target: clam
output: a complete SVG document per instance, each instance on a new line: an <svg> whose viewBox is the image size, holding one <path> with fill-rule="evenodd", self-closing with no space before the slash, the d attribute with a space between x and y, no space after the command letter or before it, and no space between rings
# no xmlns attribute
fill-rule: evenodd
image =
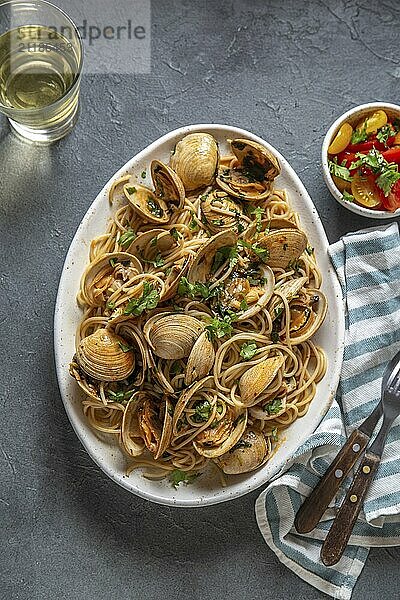
<svg viewBox="0 0 400 600"><path fill-rule="evenodd" d="M246 301L247 308L237 314L237 321L240 322L251 318L267 305L273 293L275 281L273 271L268 267L260 265L260 275L263 282L256 286L249 283L248 279L244 278L233 278L230 283L226 286L221 299L221 304L237 309L239 303L239 309L242 300ZM232 298L237 301L234 304Z"/></svg>
<svg viewBox="0 0 400 600"><path fill-rule="evenodd" d="M183 183L185 190L189 191L210 185L214 179L217 168L219 156L218 147L214 138L210 135L206 133L193 133L187 135L177 143L170 160L170 165L177 174Z"/></svg>
<svg viewBox="0 0 400 600"><path fill-rule="evenodd" d="M233 231L229 230L227 231L223 231L210 238L200 249L197 253L196 256L189 269L187 277L190 282L206 282L212 278L212 269L216 253L223 248L228 247L234 247L237 242L237 236Z"/></svg>
<svg viewBox="0 0 400 600"><path fill-rule="evenodd" d="M240 411L229 408L223 418L214 427L209 427L198 434L193 442L193 445L197 452L204 457L213 459L223 455L231 449L239 441L245 430L247 422L247 410Z"/></svg>
<svg viewBox="0 0 400 600"><path fill-rule="evenodd" d="M258 234L269 233L270 231L284 229L298 229L298 226L294 222L284 218L275 217L270 219L262 219L260 223L253 221L251 223L247 228L242 237L247 241L249 241Z"/></svg>
<svg viewBox="0 0 400 600"><path fill-rule="evenodd" d="M265 462L268 457L269 449L266 439L262 432L254 428L247 428L236 445L225 454L215 459L214 462L227 474L237 474L246 473L255 470Z"/></svg>
<svg viewBox="0 0 400 600"><path fill-rule="evenodd" d="M202 332L193 346L188 359L186 368L184 381L186 385L190 385L197 379L201 379L207 376L213 366L215 358L215 352L213 344L209 339L206 332Z"/></svg>
<svg viewBox="0 0 400 600"><path fill-rule="evenodd" d="M253 418L265 421L268 420L272 420L280 416L286 412L287 400L289 394L296 389L297 385L295 377L290 377L290 379L284 379L281 386L278 391L273 392L270 396L264 397L260 403L249 408L249 413Z"/></svg>
<svg viewBox="0 0 400 600"><path fill-rule="evenodd" d="M307 282L307 277L300 277L295 279L290 280L283 283L279 282L275 285L274 292L279 292L279 296L274 294L268 307L270 313L273 319L283 310L284 306L280 296L281 294L289 302L298 295L300 291Z"/></svg>
<svg viewBox="0 0 400 600"><path fill-rule="evenodd" d="M257 240L257 245L267 250L268 254L267 262L270 267L286 269L297 260L307 247L307 237L304 232L293 228L273 230L265 234L260 234Z"/></svg>
<svg viewBox="0 0 400 600"><path fill-rule="evenodd" d="M327 300L325 294L320 290L308 288L304 299L297 299L292 301L289 306L290 310L290 324L289 328L290 340L292 344L298 344L304 342L313 336L322 324L325 318L327 310Z"/></svg>
<svg viewBox="0 0 400 600"><path fill-rule="evenodd" d="M131 456L134 457L140 456L143 452L145 446L139 427L137 410L138 406L138 401L142 395L142 392L136 392L132 398L129 401L125 409L121 425L120 442L125 451Z"/></svg>
<svg viewBox="0 0 400 600"><path fill-rule="evenodd" d="M116 334L121 335L125 339L134 344L135 350L137 349L140 357L141 367L134 382L135 387L143 384L147 368L147 356L145 344L141 333L133 323L126 321L116 325L115 330Z"/></svg>
<svg viewBox="0 0 400 600"><path fill-rule="evenodd" d="M244 231L250 220L245 215L242 208L239 203L229 196L226 192L219 190L213 190L209 193L201 196L201 210L208 227L212 233L217 233L224 230L231 229L239 234Z"/></svg>
<svg viewBox="0 0 400 600"><path fill-rule="evenodd" d="M197 319L189 315L183 314L164 313L150 318L144 326L144 334L151 348L156 356L169 360L175 360L188 357L196 341L204 329L204 325Z"/></svg>
<svg viewBox="0 0 400 600"><path fill-rule="evenodd" d="M85 374L96 380L107 382L121 381L127 378L133 371L135 367L135 357L134 353L124 339L110 330L104 328L100 328L90 335L82 339L79 344L76 353L76 362Z"/></svg>
<svg viewBox="0 0 400 600"><path fill-rule="evenodd" d="M137 214L146 222L161 224L167 223L170 217L167 205L163 199L159 197L151 190L145 186L139 185L132 186L129 184L124 185L124 193L130 205Z"/></svg>
<svg viewBox="0 0 400 600"><path fill-rule="evenodd" d="M140 234L133 240L127 251L134 253L138 257L148 261L154 260L157 254L166 254L177 248L178 244L174 237L166 230L158 228L155 228Z"/></svg>
<svg viewBox="0 0 400 600"><path fill-rule="evenodd" d="M185 409L198 392L207 387L211 386L213 383L213 377L209 376L194 383L180 393L178 400L176 404L173 416L173 432L176 436L178 432L178 426Z"/></svg>
<svg viewBox="0 0 400 600"><path fill-rule="evenodd" d="M272 382L285 362L285 358L282 356L274 356L274 357L266 359L249 368L240 378L239 383L239 387L241 402L247 407L255 405L260 394L265 391Z"/></svg>
<svg viewBox="0 0 400 600"><path fill-rule="evenodd" d="M230 142L232 151L236 158L236 161L228 167L222 165L219 169L216 181L220 188L232 195L246 201L256 201L267 198L270 194L272 181L279 175L281 171L279 161L268 149L254 141L243 139L235 139Z"/></svg>
<svg viewBox="0 0 400 600"><path fill-rule="evenodd" d="M138 408L138 420L139 428L147 448L154 456L156 460L163 455L170 443L172 432L172 418L171 414L173 411L172 405L167 396L164 396L159 403L149 396L143 398Z"/></svg>
<svg viewBox="0 0 400 600"><path fill-rule="evenodd" d="M110 294L110 290L115 291L130 278L143 272L142 266L138 259L130 253L126 252L115 252L102 255L93 261L86 269L82 277L81 286L83 298L89 306L101 306L108 298Z"/></svg>
<svg viewBox="0 0 400 600"><path fill-rule="evenodd" d="M158 160L153 160L151 163L151 174L155 190L155 195L169 206L172 204L181 209L183 207L185 200L185 188L179 176L168 166Z"/></svg>

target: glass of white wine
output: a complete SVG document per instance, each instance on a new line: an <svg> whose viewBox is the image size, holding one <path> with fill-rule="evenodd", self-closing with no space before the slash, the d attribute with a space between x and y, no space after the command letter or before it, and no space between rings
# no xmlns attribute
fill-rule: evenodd
<svg viewBox="0 0 400 600"><path fill-rule="evenodd" d="M83 59L83 47L79 31L71 19L59 8L44 0L7 0L0 3L0 111L8 117L11 127L23 139L41 143L49 143L59 140L70 132L76 123L78 112L80 83Z"/></svg>

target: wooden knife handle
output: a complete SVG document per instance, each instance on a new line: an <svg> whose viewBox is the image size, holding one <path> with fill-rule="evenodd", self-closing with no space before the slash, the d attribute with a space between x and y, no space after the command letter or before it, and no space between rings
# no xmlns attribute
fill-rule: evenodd
<svg viewBox="0 0 400 600"><path fill-rule="evenodd" d="M380 457L367 451L361 462L351 486L328 533L321 550L321 560L327 566L331 566L337 563L343 554L357 518L367 491L373 478L380 461Z"/></svg>
<svg viewBox="0 0 400 600"><path fill-rule="evenodd" d="M299 533L307 533L314 529L337 492L347 474L357 461L371 439L356 428L352 433L347 441L329 467L324 475L298 511L294 522L296 529Z"/></svg>

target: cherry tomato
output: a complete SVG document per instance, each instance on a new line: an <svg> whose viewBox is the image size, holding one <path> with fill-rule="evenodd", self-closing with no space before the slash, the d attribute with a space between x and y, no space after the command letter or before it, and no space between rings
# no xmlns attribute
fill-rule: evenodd
<svg viewBox="0 0 400 600"><path fill-rule="evenodd" d="M334 182L337 188L342 192L346 190L350 192L351 188L351 182L335 176L331 175Z"/></svg>
<svg viewBox="0 0 400 600"><path fill-rule="evenodd" d="M400 145L400 131L394 136L393 145Z"/></svg>
<svg viewBox="0 0 400 600"><path fill-rule="evenodd" d="M399 165L400 161L400 147L396 147L393 147L388 150L382 152L382 156L389 162L393 162Z"/></svg>
<svg viewBox="0 0 400 600"><path fill-rule="evenodd" d="M352 135L353 133L353 129L349 123L344 123L340 128L330 145L328 149L328 154L338 154L346 149L351 140Z"/></svg>
<svg viewBox="0 0 400 600"><path fill-rule="evenodd" d="M389 211L393 212L399 208L400 208L400 179L393 186L388 196L386 198L382 190L380 192L381 201L384 208Z"/></svg>
<svg viewBox="0 0 400 600"><path fill-rule="evenodd" d="M375 176L371 174L364 175L357 172L354 176L351 185L351 191L356 202L362 206L371 209L375 209L381 206L381 199L379 189L375 182Z"/></svg>
<svg viewBox="0 0 400 600"><path fill-rule="evenodd" d="M350 153L352 152L345 151L340 153L337 158L338 158L338 165L342 165L345 160L345 165L348 169L353 161L354 162L358 160L355 155L355 153Z"/></svg>
<svg viewBox="0 0 400 600"><path fill-rule="evenodd" d="M365 132L368 134L374 133L384 125L388 122L386 113L382 110L378 110L373 113L362 120L357 124L356 130L361 131L365 129Z"/></svg>

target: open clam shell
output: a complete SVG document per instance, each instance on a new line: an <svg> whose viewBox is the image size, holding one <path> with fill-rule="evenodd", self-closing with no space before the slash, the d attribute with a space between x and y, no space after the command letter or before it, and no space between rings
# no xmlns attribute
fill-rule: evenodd
<svg viewBox="0 0 400 600"><path fill-rule="evenodd" d="M131 186L129 183L124 186L124 193L130 205L137 214L140 215L145 222L163 224L169 221L170 217L167 205L163 199L159 197L151 190L145 186L139 185Z"/></svg>
<svg viewBox="0 0 400 600"><path fill-rule="evenodd" d="M104 328L100 328L90 335L82 339L79 344L76 353L76 360L82 371L92 378L100 381L111 382L124 380L132 373L135 367L135 356L133 351L122 337L116 335L113 331Z"/></svg>
<svg viewBox="0 0 400 600"><path fill-rule="evenodd" d="M321 326L325 318L327 311L327 300L325 295L321 290L308 288L306 292L306 300L293 300L290 304L290 340L292 344L299 344L306 341L312 337Z"/></svg>
<svg viewBox="0 0 400 600"><path fill-rule="evenodd" d="M208 240L197 253L196 256L189 269L187 277L189 282L206 282L212 277L212 268L217 251L224 247L232 247L236 245L238 239L236 234L232 231L229 230L220 232Z"/></svg>
<svg viewBox="0 0 400 600"><path fill-rule="evenodd" d="M139 260L129 252L115 252L102 255L89 264L82 277L81 286L84 300L90 306L100 306L107 301L108 290L113 287L113 283L117 280L123 281L130 277L143 272L142 266Z"/></svg>
<svg viewBox="0 0 400 600"><path fill-rule="evenodd" d="M138 422L139 428L147 448L154 456L156 460L163 455L170 443L172 432L172 405L167 396L163 396L160 402L158 402L148 396L144 395L138 407Z"/></svg>
<svg viewBox="0 0 400 600"><path fill-rule="evenodd" d="M268 265L273 268L281 268L285 269L297 260L307 247L307 237L305 233L297 229L291 228L273 230L265 234L260 234L257 240L258 246L268 250Z"/></svg>
<svg viewBox="0 0 400 600"><path fill-rule="evenodd" d="M204 218L210 231L215 234L224 230L233 230L239 234L245 230L250 220L246 217L240 204L225 192L221 190L213 190L205 196L201 203L201 210Z"/></svg>
<svg viewBox="0 0 400 600"><path fill-rule="evenodd" d="M247 241L249 241L258 234L260 236L274 230L287 229L298 229L298 226L292 221L288 219L280 218L274 218L270 219L262 219L260 223L253 221L251 223L243 234L243 238Z"/></svg>
<svg viewBox="0 0 400 600"><path fill-rule="evenodd" d="M270 194L272 181L280 174L281 168L278 160L268 149L254 141L243 139L235 139L230 142L232 151L237 160L237 166L231 167L220 166L216 180L219 187L234 196L246 201L257 201L267 198Z"/></svg>
<svg viewBox="0 0 400 600"><path fill-rule="evenodd" d="M134 325L125 321L116 325L115 330L117 334L122 336L123 338L132 342L137 350L140 357L141 367L133 384L133 385L138 386L142 385L144 381L147 368L147 357L146 348L139 330L136 329Z"/></svg>
<svg viewBox="0 0 400 600"><path fill-rule="evenodd" d="M262 432L252 427L247 428L236 445L225 454L213 460L226 474L238 474L250 472L261 466L267 459L269 450L267 442Z"/></svg>
<svg viewBox="0 0 400 600"><path fill-rule="evenodd" d="M143 453L145 446L139 427L138 418L138 406L140 401L140 397L143 396L143 392L137 392L129 401L125 409L121 426L120 439L120 443L129 456L134 457L140 456Z"/></svg>
<svg viewBox="0 0 400 600"><path fill-rule="evenodd" d="M128 251L133 253L140 258L144 258L146 260L153 260L158 253L165 254L177 248L178 244L170 232L159 228L155 228L140 234L131 244L128 249Z"/></svg>
<svg viewBox="0 0 400 600"><path fill-rule="evenodd" d="M209 134L200 132L188 134L177 143L170 160L170 165L177 174L183 183L185 190L189 191L210 185L213 181L217 168L219 156L218 146L214 138Z"/></svg>
<svg viewBox="0 0 400 600"><path fill-rule="evenodd" d="M276 356L266 359L249 368L241 377L239 381L239 387L241 402L247 407L257 404L259 395L265 391L272 382L285 362L285 358L282 356Z"/></svg>
<svg viewBox="0 0 400 600"><path fill-rule="evenodd" d="M284 307L283 303L280 297L281 294L289 302L298 295L300 291L308 281L305 276L287 281L283 283L278 282L274 288L274 292L278 292L280 296L276 295L273 295L268 307L270 313L273 319L276 317L277 312Z"/></svg>
<svg viewBox="0 0 400 600"><path fill-rule="evenodd" d="M168 166L158 160L153 160L151 163L151 175L155 190L155 195L169 206L173 204L179 209L183 208L185 200L185 189L183 184L177 173Z"/></svg>
<svg viewBox="0 0 400 600"><path fill-rule="evenodd" d="M214 446L207 446L201 443L196 438L193 442L193 446L199 454L207 458L213 459L223 455L235 446L245 431L247 423L247 410L234 411L232 408L226 414L223 420L221 420L217 427L229 426L229 433L222 442L219 443ZM227 425L224 423L224 419L228 421ZM215 435L216 427L212 433ZM203 436L206 430L201 433Z"/></svg>
<svg viewBox="0 0 400 600"><path fill-rule="evenodd" d="M260 269L262 273L263 280L262 289L263 290L262 294L254 304L250 304L247 309L241 313L238 313L237 318L238 322L244 321L252 317L265 307L266 307L273 293L275 283L275 279L273 271L269 267L261 266Z"/></svg>
<svg viewBox="0 0 400 600"><path fill-rule="evenodd" d="M213 384L213 377L209 376L194 383L189 387L181 392L179 396L177 404L176 404L173 416L173 424L172 422L174 436L178 434L178 423L182 417L184 411L187 406L191 400L200 390Z"/></svg>
<svg viewBox="0 0 400 600"><path fill-rule="evenodd" d="M179 313L175 314L171 313L164 313L164 314L149 318L144 328L144 332L146 339L155 355L161 358L169 360L175 360L188 357L197 339L204 330L204 325L197 319L189 315Z"/></svg>
<svg viewBox="0 0 400 600"><path fill-rule="evenodd" d="M215 356L214 346L207 336L207 332L203 331L193 346L188 359L186 368L184 381L186 385L190 385L197 379L201 379L207 376L214 364Z"/></svg>

